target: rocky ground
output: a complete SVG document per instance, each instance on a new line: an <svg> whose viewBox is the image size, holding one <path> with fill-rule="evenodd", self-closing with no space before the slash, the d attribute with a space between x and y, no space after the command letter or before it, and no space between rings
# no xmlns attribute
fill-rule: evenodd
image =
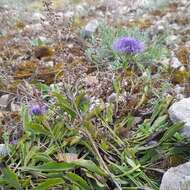
<svg viewBox="0 0 190 190"><path fill-rule="evenodd" d="M159 35L166 35L165 47L169 52L167 56L157 63L173 71L169 74L164 73L161 78L157 78L158 70L154 72L153 89L159 89L164 83L168 85L165 90L158 90L161 96L172 96L174 103L169 110L170 117L173 122L182 121L186 123L183 131L184 135L189 137L189 105L190 86L189 82L190 66L190 3L188 0L159 1L135 1L134 3L123 1L90 1L71 2L54 1L54 5L37 1L25 2L24 6L18 4L14 7L6 1L0 5L0 87L0 106L1 110L0 115L2 127L0 130L0 136L6 132L10 133L10 142L15 138L18 139L22 132L22 127L19 116L21 105L36 101L42 101L43 95L41 90L44 86L36 88L36 83L40 82L53 88L55 84L64 90L68 90L76 88L78 90L83 89L87 94L92 104L105 104L111 101L115 102L115 94L113 86L113 79L118 77L122 78L122 92L119 98L117 118L125 114L132 110L139 123L148 116L152 109L152 102L156 99L155 94L151 92L144 104L138 105L141 99L143 87L141 83L141 77L134 86L134 93L128 94L128 90L132 88L123 71L113 71L111 67L103 65L100 70L92 62L86 54L86 49L91 47L89 39L98 31L102 22L118 27L128 27L126 28L138 27L142 31L147 31L150 38ZM173 171L169 170L162 183L169 183ZM162 190L170 189L163 184L161 187ZM182 178L190 175L189 169ZM178 183L183 183L180 178ZM180 174L183 167L180 167ZM43 42L43 47L39 46Z"/></svg>

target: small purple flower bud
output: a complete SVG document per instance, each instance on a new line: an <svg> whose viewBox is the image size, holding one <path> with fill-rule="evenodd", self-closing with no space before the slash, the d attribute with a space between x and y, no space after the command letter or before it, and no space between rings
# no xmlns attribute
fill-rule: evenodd
<svg viewBox="0 0 190 190"><path fill-rule="evenodd" d="M31 114L39 116L45 114L47 111L47 107L43 105L36 103L37 104L32 104L30 108L30 112Z"/></svg>
<svg viewBox="0 0 190 190"><path fill-rule="evenodd" d="M113 50L118 51L116 52L122 53L135 54L140 53L144 51L144 43L134 38L130 37L121 37L119 38L114 41L112 46Z"/></svg>
<svg viewBox="0 0 190 190"><path fill-rule="evenodd" d="M10 144L16 145L18 142L18 140L14 139L12 140L11 140Z"/></svg>

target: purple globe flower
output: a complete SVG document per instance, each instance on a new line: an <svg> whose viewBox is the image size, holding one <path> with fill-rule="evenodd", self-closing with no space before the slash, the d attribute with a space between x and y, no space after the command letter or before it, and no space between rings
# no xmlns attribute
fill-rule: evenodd
<svg viewBox="0 0 190 190"><path fill-rule="evenodd" d="M47 111L47 107L44 105L40 105L42 104L34 103L36 104L32 104L30 107L30 113L34 115L38 115L37 116L45 114Z"/></svg>
<svg viewBox="0 0 190 190"><path fill-rule="evenodd" d="M118 51L116 52L122 53L135 54L140 53L144 51L144 43L134 38L130 37L121 37L119 38L114 41L112 46L113 50Z"/></svg>

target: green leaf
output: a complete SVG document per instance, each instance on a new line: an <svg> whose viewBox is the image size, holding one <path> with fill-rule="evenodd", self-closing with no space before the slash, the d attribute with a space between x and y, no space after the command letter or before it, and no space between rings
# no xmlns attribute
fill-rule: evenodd
<svg viewBox="0 0 190 190"><path fill-rule="evenodd" d="M29 128L27 129L35 134L40 135L41 134L47 136L48 136L50 135L49 131L44 128L43 125L42 125L35 123L30 123L28 127Z"/></svg>
<svg viewBox="0 0 190 190"><path fill-rule="evenodd" d="M69 190L81 190L78 186L73 184L70 188Z"/></svg>
<svg viewBox="0 0 190 190"><path fill-rule="evenodd" d="M167 141L170 140L173 135L181 129L184 125L183 123L177 123L173 125L171 126L173 127L171 127L165 132L163 136L160 140L159 143L162 143Z"/></svg>
<svg viewBox="0 0 190 190"><path fill-rule="evenodd" d="M81 102L83 99L85 95L84 91L83 93L81 93L75 98L75 102L78 107L80 106Z"/></svg>
<svg viewBox="0 0 190 190"><path fill-rule="evenodd" d="M20 185L19 180L17 176L12 170L7 167L3 167L5 168L2 168L3 179L6 183L12 187L13 187L17 190L22 190L21 183Z"/></svg>
<svg viewBox="0 0 190 190"><path fill-rule="evenodd" d="M113 121L113 117L114 113L113 110L113 106L111 103L107 108L105 117L105 121L109 123L111 123Z"/></svg>
<svg viewBox="0 0 190 190"><path fill-rule="evenodd" d="M92 161L90 160L78 159L80 160L77 160L71 163L78 165L76 166L80 166L85 168L89 171L93 172L102 176L106 176L105 172L100 168Z"/></svg>
<svg viewBox="0 0 190 190"><path fill-rule="evenodd" d="M87 182L81 177L78 175L74 173L70 172L64 175L64 177L65 177L71 181L73 183L77 185L81 188L86 190L90 190L91 189Z"/></svg>
<svg viewBox="0 0 190 190"><path fill-rule="evenodd" d="M33 46L38 46L36 47L40 46L48 44L47 43L47 41L43 40L39 39L41 38L36 38L31 40L30 39L30 44Z"/></svg>
<svg viewBox="0 0 190 190"><path fill-rule="evenodd" d="M38 83L34 85L45 95L47 95L50 89L51 88L47 85L42 83Z"/></svg>
<svg viewBox="0 0 190 190"><path fill-rule="evenodd" d="M89 120L98 115L103 111L103 108L99 107L95 107L90 113L86 114L86 115L85 119L88 120Z"/></svg>
<svg viewBox="0 0 190 190"><path fill-rule="evenodd" d="M95 139L97 138L97 132L98 134L97 128L92 124L93 123L89 121L85 121L83 124L83 126L87 128L88 132L90 133L94 140Z"/></svg>
<svg viewBox="0 0 190 190"><path fill-rule="evenodd" d="M121 84L121 80L118 76L118 78L114 79L113 84L114 91L115 91L117 95L119 95L121 90L121 86L120 82Z"/></svg>
<svg viewBox="0 0 190 190"><path fill-rule="evenodd" d="M0 177L0 185L5 184L6 184L6 181L2 178L4 177Z"/></svg>
<svg viewBox="0 0 190 190"><path fill-rule="evenodd" d="M50 172L65 171L73 169L77 166L71 163L63 163L49 162L49 163L34 167L24 167L21 169L28 171L33 171L46 172Z"/></svg>
<svg viewBox="0 0 190 190"><path fill-rule="evenodd" d="M156 130L157 129L161 126L166 122L168 116L167 115L163 115L163 116L158 117L154 122L151 127L152 130Z"/></svg>
<svg viewBox="0 0 190 190"><path fill-rule="evenodd" d="M89 99L85 97L85 93L83 92L81 93L77 96L76 95L75 101L77 108L84 113L85 113L89 110L89 106L90 104Z"/></svg>
<svg viewBox="0 0 190 190"><path fill-rule="evenodd" d="M65 181L61 178L51 178L53 179L48 179L38 185L37 187L33 188L33 190L48 190L49 188L53 189L51 188L54 187L60 184L63 184L64 182Z"/></svg>
<svg viewBox="0 0 190 190"><path fill-rule="evenodd" d="M71 115L72 119L73 118L76 116L76 112L74 111L73 107L67 99L62 95L56 92L53 92L53 94L57 99L59 105L62 110L62 111L66 112Z"/></svg>
<svg viewBox="0 0 190 190"><path fill-rule="evenodd" d="M28 113L28 111L26 107L23 107L21 111L22 119L24 128L26 129L29 128L31 120L31 118Z"/></svg>
<svg viewBox="0 0 190 190"><path fill-rule="evenodd" d="M37 150L38 152L38 147L37 146L33 146L30 150L28 150L24 159L24 166L27 166L30 162L35 154L38 154Z"/></svg>
<svg viewBox="0 0 190 190"><path fill-rule="evenodd" d="M54 135L54 137L58 140L59 139L60 140L64 138L65 134L65 127L63 121L60 121L58 122L53 126L52 131Z"/></svg>
<svg viewBox="0 0 190 190"><path fill-rule="evenodd" d="M167 111L167 109L170 104L172 100L172 99L171 97L167 97L167 98L162 99L158 101L154 107L154 111L151 117L150 122L151 123L158 117L166 113Z"/></svg>
<svg viewBox="0 0 190 190"><path fill-rule="evenodd" d="M93 162L90 160L78 159L80 160L73 161L69 163L64 162L64 163L49 162L49 163L34 167L22 167L21 169L25 170L26 171L31 171L48 172L66 171L68 170L75 169L77 167L82 167L87 169L88 171L93 172L100 175L104 176L106 175L104 171L100 168Z"/></svg>
<svg viewBox="0 0 190 190"><path fill-rule="evenodd" d="M107 186L106 183L107 180L102 178L102 177L97 179L95 175L88 173L86 173L86 175L89 179L93 179L91 182L91 187L92 185L93 189L98 190L103 190L108 189L104 187Z"/></svg>
<svg viewBox="0 0 190 190"><path fill-rule="evenodd" d="M41 161L46 162L48 162L52 160L52 158L48 155L44 153L40 153L38 152L37 154L33 155L33 160L35 160L37 162Z"/></svg>

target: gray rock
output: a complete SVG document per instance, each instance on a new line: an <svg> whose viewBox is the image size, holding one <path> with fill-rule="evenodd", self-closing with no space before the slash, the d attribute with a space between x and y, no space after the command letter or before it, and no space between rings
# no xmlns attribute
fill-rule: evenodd
<svg viewBox="0 0 190 190"><path fill-rule="evenodd" d="M180 41L180 37L176 35L171 35L167 37L166 40L166 45L172 45L177 43L177 45Z"/></svg>
<svg viewBox="0 0 190 190"><path fill-rule="evenodd" d="M181 99L185 98L184 93L185 89L186 88L179 85L176 85L173 90L176 94L176 96L177 100L181 100Z"/></svg>
<svg viewBox="0 0 190 190"><path fill-rule="evenodd" d="M39 22L43 19L45 19L44 15L40 14L42 13L36 12L34 13L33 13L32 17L32 21Z"/></svg>
<svg viewBox="0 0 190 190"><path fill-rule="evenodd" d="M82 31L82 35L84 38L88 38L92 36L93 33L95 33L99 25L99 22L95 19L90 21L89 21L85 27Z"/></svg>
<svg viewBox="0 0 190 190"><path fill-rule="evenodd" d="M26 25L25 27L25 31L30 32L28 31L32 32L31 31L39 32L44 29L43 28L43 27L41 23L35 23L37 24Z"/></svg>
<svg viewBox="0 0 190 190"><path fill-rule="evenodd" d="M173 29L171 30L177 31L181 29L181 28L178 24L174 23L169 26Z"/></svg>
<svg viewBox="0 0 190 190"><path fill-rule="evenodd" d="M172 68L176 69L184 65L179 61L180 60L176 57L172 57L170 61L170 64Z"/></svg>
<svg viewBox="0 0 190 190"><path fill-rule="evenodd" d="M162 179L160 190L190 190L190 162L187 162L187 163L180 165L176 167L170 168L164 175Z"/></svg>
<svg viewBox="0 0 190 190"><path fill-rule="evenodd" d="M5 108L3 109L7 108L8 104L9 104L10 96L9 94L4 94L6 95L2 95L0 98L0 108Z"/></svg>
<svg viewBox="0 0 190 190"><path fill-rule="evenodd" d="M115 103L117 98L117 97L116 93L112 93L107 99L107 102L111 103Z"/></svg>
<svg viewBox="0 0 190 190"><path fill-rule="evenodd" d="M176 97L177 100L181 100L182 99L186 97L182 94L177 94Z"/></svg>
<svg viewBox="0 0 190 190"><path fill-rule="evenodd" d="M166 25L167 23L165 21L161 20L162 21L156 21L154 28L155 26L155 32L158 33L163 33L166 29Z"/></svg>
<svg viewBox="0 0 190 190"><path fill-rule="evenodd" d="M176 85L174 89L174 92L177 94L184 93L185 89L186 88L179 85Z"/></svg>
<svg viewBox="0 0 190 190"><path fill-rule="evenodd" d="M0 157L4 157L4 156L8 155L8 150L5 144L0 144Z"/></svg>
<svg viewBox="0 0 190 190"><path fill-rule="evenodd" d="M21 106L15 103L11 102L11 106L10 104L11 110L13 112L17 112L21 111Z"/></svg>
<svg viewBox="0 0 190 190"><path fill-rule="evenodd" d="M190 137L190 98L184 98L178 102L174 103L169 109L169 111L168 109L170 119L174 122L180 121L185 123L184 128L182 130L182 134L186 136L186 137Z"/></svg>
<svg viewBox="0 0 190 190"><path fill-rule="evenodd" d="M64 13L64 17L66 18L70 18L69 19L73 17L75 13L73 12L75 11L66 11L68 12Z"/></svg>
<svg viewBox="0 0 190 190"><path fill-rule="evenodd" d="M165 31L165 27L163 25L159 25L158 27L157 25L157 30L160 34L161 33Z"/></svg>
<svg viewBox="0 0 190 190"><path fill-rule="evenodd" d="M187 41L185 45L189 48L190 48L190 41Z"/></svg>

